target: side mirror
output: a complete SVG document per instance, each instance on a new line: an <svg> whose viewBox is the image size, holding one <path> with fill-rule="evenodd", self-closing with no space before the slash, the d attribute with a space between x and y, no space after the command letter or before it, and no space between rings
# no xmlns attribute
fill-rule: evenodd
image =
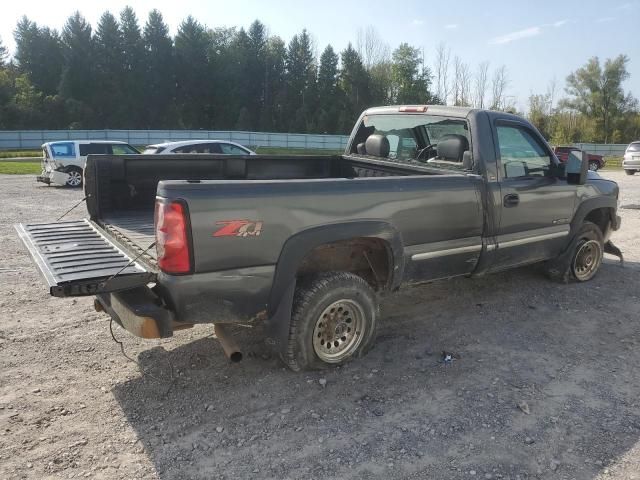
<svg viewBox="0 0 640 480"><path fill-rule="evenodd" d="M583 151L580 155L576 155L573 151L569 153L566 165L566 175L568 184L583 185L586 183L588 172L588 153Z"/></svg>

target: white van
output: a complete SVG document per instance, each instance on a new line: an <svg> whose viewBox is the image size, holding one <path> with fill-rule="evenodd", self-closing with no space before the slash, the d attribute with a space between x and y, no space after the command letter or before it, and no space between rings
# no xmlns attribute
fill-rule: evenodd
<svg viewBox="0 0 640 480"><path fill-rule="evenodd" d="M112 154L116 155L133 154L139 154L140 152L125 142L105 140L71 140L65 141L46 142L42 146L43 155L42 162L42 174L36 178L38 182L74 187L80 187L83 182L83 173L86 162L87 154Z"/></svg>

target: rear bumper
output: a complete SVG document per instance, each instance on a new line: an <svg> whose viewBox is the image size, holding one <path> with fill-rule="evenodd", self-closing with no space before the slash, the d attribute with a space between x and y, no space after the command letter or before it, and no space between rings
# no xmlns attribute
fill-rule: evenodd
<svg viewBox="0 0 640 480"><path fill-rule="evenodd" d="M142 338L164 338L171 337L176 326L173 313L162 306L159 298L147 287L137 287L137 288L120 292L100 294L96 296L95 307L97 311L103 311L109 314L114 321L132 334Z"/></svg>
<svg viewBox="0 0 640 480"><path fill-rule="evenodd" d="M55 170L43 170L42 174L36 177L37 182L44 183L48 185L53 184L64 186L67 183L69 176L66 172Z"/></svg>

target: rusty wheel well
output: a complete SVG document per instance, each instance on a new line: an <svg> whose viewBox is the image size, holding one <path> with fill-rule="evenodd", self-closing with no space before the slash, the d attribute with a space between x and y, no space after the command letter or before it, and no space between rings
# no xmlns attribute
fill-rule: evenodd
<svg viewBox="0 0 640 480"><path fill-rule="evenodd" d="M389 288L391 281L391 272L393 272L393 257L388 243L382 239L370 237L359 237L346 240L338 241L321 245L310 251L303 259L297 271L297 276L304 276L314 273L332 271L347 271L358 275L364 279L376 290L383 290Z"/></svg>
<svg viewBox="0 0 640 480"><path fill-rule="evenodd" d="M589 212L584 219L584 221L588 221L593 223L599 227L603 235L605 235L607 231L608 226L610 222L611 218L610 208L603 207L595 209Z"/></svg>

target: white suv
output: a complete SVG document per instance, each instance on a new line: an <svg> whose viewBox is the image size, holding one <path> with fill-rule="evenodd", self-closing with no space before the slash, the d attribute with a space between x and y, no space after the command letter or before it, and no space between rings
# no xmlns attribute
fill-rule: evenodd
<svg viewBox="0 0 640 480"><path fill-rule="evenodd" d="M112 154L116 155L133 154L139 154L140 152L125 142L102 140L71 140L65 141L48 142L42 145L43 156L42 161L42 174L37 177L37 181L48 184L66 185L72 187L80 187L83 182L83 172L88 154Z"/></svg>
<svg viewBox="0 0 640 480"><path fill-rule="evenodd" d="M625 173L629 175L633 175L640 170L640 141L635 141L630 143L625 152L623 159L622 165Z"/></svg>

